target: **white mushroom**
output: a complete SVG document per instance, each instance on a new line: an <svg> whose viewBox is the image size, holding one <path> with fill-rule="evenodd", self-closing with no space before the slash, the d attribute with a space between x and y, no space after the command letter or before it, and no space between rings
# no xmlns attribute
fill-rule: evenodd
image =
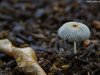
<svg viewBox="0 0 100 75"><path fill-rule="evenodd" d="M61 39L66 40L68 40L70 42L74 42L74 53L76 54L77 53L76 50L76 42L78 42L88 39L90 36L90 30L89 29L85 24L77 22L68 22L66 23L62 26L60 27L58 31L58 35Z"/></svg>

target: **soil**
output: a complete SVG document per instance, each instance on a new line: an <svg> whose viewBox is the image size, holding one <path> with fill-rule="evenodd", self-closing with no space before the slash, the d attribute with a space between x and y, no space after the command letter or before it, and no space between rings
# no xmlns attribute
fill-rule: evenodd
<svg viewBox="0 0 100 75"><path fill-rule="evenodd" d="M47 74L48 75L100 75L100 2L90 2L79 0L1 0L0 3L0 39L4 39L6 38L10 40L13 44L14 46L19 47L24 47L28 46L32 48L36 51L37 59L38 57L38 62ZM77 43L77 49L78 53L77 54L73 54L73 43L68 42L67 40L63 41L57 36L57 32L60 26L66 22L70 22L68 21L74 21L81 22L87 25L90 29L91 33L91 37L87 40L80 42ZM16 69L17 64L14 58L7 55L3 53L0 53L0 75L28 75L25 73L20 69Z"/></svg>

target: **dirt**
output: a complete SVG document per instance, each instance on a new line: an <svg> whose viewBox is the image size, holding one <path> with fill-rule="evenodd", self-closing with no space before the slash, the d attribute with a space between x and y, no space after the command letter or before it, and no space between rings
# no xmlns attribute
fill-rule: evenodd
<svg viewBox="0 0 100 75"><path fill-rule="evenodd" d="M94 2L96 3L79 0L1 0L0 3L0 39L4 39L6 38L10 40L13 44L14 46L19 47L23 47L30 46L34 51L35 49L38 60L38 62L47 74L48 75L96 75L100 75L100 2ZM87 25L89 28L91 32L91 37L87 40L77 43L77 49L78 53L77 54L73 54L73 43L71 43L67 41L63 41L57 36L57 32L60 26L66 22L70 22L68 21L74 21L81 22ZM21 70L16 68L17 65L15 59L3 53L0 53L0 75L27 75Z"/></svg>

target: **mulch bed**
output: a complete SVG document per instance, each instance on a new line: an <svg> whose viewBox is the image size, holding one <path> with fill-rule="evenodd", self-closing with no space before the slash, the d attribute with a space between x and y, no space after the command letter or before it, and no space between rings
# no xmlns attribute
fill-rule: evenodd
<svg viewBox="0 0 100 75"><path fill-rule="evenodd" d="M88 72L91 75L100 75L100 3L92 3L76 0L24 0L4 0L0 1L0 39L4 39L6 38L10 40L13 44L14 46L21 47L31 46L36 52L40 66L44 69L47 74L48 75L89 75ZM77 49L78 53L74 55L73 52L73 43L67 42L69 41L62 41L57 35L58 28L64 23L70 21L76 21L81 22L85 24L90 28L91 32L91 36L89 40L77 43ZM10 57L3 53L0 53L0 75L28 75L23 72L23 71L19 69L19 70L15 68L17 65L15 59L12 57Z"/></svg>

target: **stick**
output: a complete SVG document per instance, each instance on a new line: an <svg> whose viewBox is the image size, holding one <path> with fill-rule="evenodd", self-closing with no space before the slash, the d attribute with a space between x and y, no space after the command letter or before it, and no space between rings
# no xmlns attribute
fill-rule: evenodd
<svg viewBox="0 0 100 75"><path fill-rule="evenodd" d="M33 49L29 47L21 48L14 47L11 42L7 39L3 39L5 40L0 40L0 52L6 53L8 55L14 57L17 63L17 66L23 68L27 70L27 72L30 72L31 69L32 73L29 75L46 75L46 74L42 68L40 66L37 61L36 55L34 50ZM34 70L36 70L36 74L34 74Z"/></svg>

